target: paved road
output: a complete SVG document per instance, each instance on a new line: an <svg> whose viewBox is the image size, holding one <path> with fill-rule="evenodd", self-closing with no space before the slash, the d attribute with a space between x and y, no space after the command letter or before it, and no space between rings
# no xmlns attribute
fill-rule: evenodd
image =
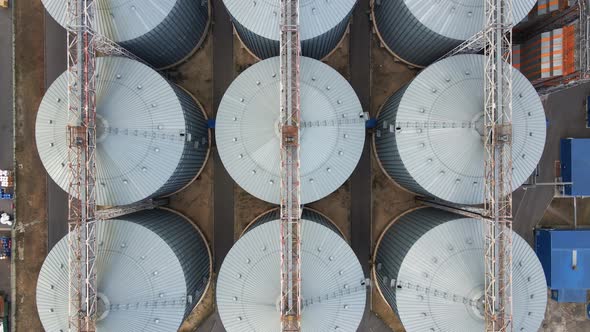
<svg viewBox="0 0 590 332"><path fill-rule="evenodd" d="M586 96L590 94L590 84L585 84L551 95L544 103L545 110L549 123L547 130L547 138L544 153L539 165L540 172L537 182L554 182L554 162L559 159L559 146L561 138L573 137L578 138L590 138L590 129L585 128L584 100ZM533 229L540 220L553 197L553 187L536 187L525 190L521 189L514 193L514 230L526 239L532 246L533 242Z"/></svg>
<svg viewBox="0 0 590 332"><path fill-rule="evenodd" d="M12 42L12 15L11 10L0 9L0 143L0 169L14 169L13 141L13 87L12 57L13 53ZM6 294L10 299L11 291L10 281L11 267L10 260L2 260L0 263L0 292ZM12 211L12 201L0 201L0 211ZM1 225L0 230L10 232L10 226Z"/></svg>
<svg viewBox="0 0 590 332"><path fill-rule="evenodd" d="M0 9L0 140L1 144L0 149L0 169L11 169L14 167L13 144L13 75L12 69L13 65L12 58L13 54L12 41L12 17L11 10L7 9Z"/></svg>
<svg viewBox="0 0 590 332"><path fill-rule="evenodd" d="M66 31L45 12L45 86L47 90L53 81L66 70ZM47 194L48 202L47 206L48 220L48 250L50 250L61 238L67 234L67 206L68 202L67 193L63 190L48 176L47 179Z"/></svg>
<svg viewBox="0 0 590 332"><path fill-rule="evenodd" d="M370 267L370 259L372 247L372 186L371 163L370 134L366 134L365 145L359 162L351 177L351 247L357 255L363 268L365 276L369 277ZM370 5L369 0L360 0L355 8L350 29L350 51L349 58L350 62L351 84L357 94L364 111L368 112L371 106L371 45L372 35L369 15ZM385 324L370 311L371 305L371 299L370 292L367 292L367 303L363 319L357 331L365 332L390 331Z"/></svg>
<svg viewBox="0 0 590 332"><path fill-rule="evenodd" d="M351 244L360 261L366 276L369 276L369 263L371 251L372 198L371 191L371 165L370 134L365 137L365 146L359 162L351 177ZM350 52L349 56L351 77L351 84L358 96L364 111L368 112L371 104L371 78L370 74L371 52L371 27L369 17L369 0L360 0L355 9L350 30Z"/></svg>
<svg viewBox="0 0 590 332"><path fill-rule="evenodd" d="M214 195L213 199L214 227L214 240L215 270L218 272L225 257L231 248L234 242L234 182L223 166L216 147L214 143L213 151L214 173ZM222 0L213 0L213 26L212 30L213 38L213 93L214 109L216 113L224 93L235 77L233 55L233 29L229 15L225 9ZM225 332L225 331L216 311L197 331L210 332Z"/></svg>
<svg viewBox="0 0 590 332"><path fill-rule="evenodd" d="M213 152L213 159L215 167L214 174L214 244L216 271L218 271L224 258L233 245L234 227L234 182L223 166L215 146ZM225 9L222 0L214 0L213 5L213 9L214 23L212 31L213 35L213 90L214 108L216 113L224 92L234 79L233 48L233 30L229 15Z"/></svg>

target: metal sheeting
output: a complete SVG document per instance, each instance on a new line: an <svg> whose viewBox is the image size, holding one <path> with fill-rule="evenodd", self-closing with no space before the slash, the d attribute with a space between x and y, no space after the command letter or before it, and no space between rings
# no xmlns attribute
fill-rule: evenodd
<svg viewBox="0 0 590 332"><path fill-rule="evenodd" d="M421 195L434 196L447 201L463 204L483 204L484 150L482 136L483 130L483 67L484 57L480 55L458 55L438 62L425 69L410 83L390 97L384 105L378 118L378 128L375 138L377 156L388 175L405 188ZM543 152L546 135L545 115L539 96L528 80L517 70L513 68L513 189L517 188L532 174Z"/></svg>
<svg viewBox="0 0 590 332"><path fill-rule="evenodd" d="M196 175L204 163L208 152L208 128L203 112L194 100L183 90L168 82L156 72L141 63L124 58L109 57L97 59L97 101L96 200L98 205L121 205L133 203L146 198L170 194L188 184ZM40 106L36 122L36 142L40 157L48 173L61 188L67 191L69 181L67 129L68 114L67 105L67 73L63 73L48 89Z"/></svg>
<svg viewBox="0 0 590 332"><path fill-rule="evenodd" d="M384 42L391 51L405 61L418 66L426 66L435 61L449 51L474 35L482 29L484 24L484 2L477 0L443 0L434 2L430 0L377 0L373 7L373 13L377 29ZM535 4L535 0L514 0L513 5L513 17L515 22L521 21L528 13Z"/></svg>
<svg viewBox="0 0 590 332"><path fill-rule="evenodd" d="M335 48L345 33L351 13L357 0L340 0L336 1L314 0L300 1L300 17L302 52L304 56L320 59L324 57ZM257 57L264 59L279 55L279 23L280 15L279 0L261 1L223 0L225 5L233 20L242 41Z"/></svg>
<svg viewBox="0 0 590 332"><path fill-rule="evenodd" d="M356 256L350 247L340 235L322 224L331 223L316 213L304 215L302 223L302 291L303 299L302 322L302 331L315 332L335 331L348 332L355 332L362 318L366 302L366 290L362 268ZM261 224L249 229L235 244L222 264L217 281L217 305L225 330L229 332L241 332L246 331L267 332L280 330L280 313L279 309L280 287L280 221L276 219L271 221L267 220L268 214L262 217Z"/></svg>
<svg viewBox="0 0 590 332"><path fill-rule="evenodd" d="M484 331L481 297L484 293L484 225L481 220L468 218L431 208L424 208L407 213L394 222L385 232L376 249L374 276L380 291L386 300L399 316L407 332L418 331ZM537 331L544 317L547 298L545 279L541 265L533 250L521 237L514 233L513 242L513 305L514 331Z"/></svg>
<svg viewBox="0 0 590 332"><path fill-rule="evenodd" d="M208 285L211 271L211 255L206 241L200 232L187 220L182 216L169 210L155 209L97 223L96 232L98 247L96 265L98 280L99 306L97 331L176 331L185 317L200 300ZM45 331L68 331L68 248L66 236L52 249L42 266L37 284L37 309Z"/></svg>
<svg viewBox="0 0 590 332"><path fill-rule="evenodd" d="M318 212L304 207L301 218L306 220L310 220L322 225L330 229L336 233L343 237L341 232L335 224L324 216ZM260 216L247 227L244 231L245 233L251 230L256 227L266 223L280 219L280 213L279 209L274 209Z"/></svg>
<svg viewBox="0 0 590 332"><path fill-rule="evenodd" d="M166 67L178 63L191 53L198 45L205 35L209 20L209 0L160 0L156 1L134 0L95 0L97 8L96 21L96 30L101 34L120 44L143 60L158 68ZM42 0L45 7L52 17L63 26L65 26L67 0Z"/></svg>
<svg viewBox="0 0 590 332"><path fill-rule="evenodd" d="M364 145L365 131L364 119L358 119L363 110L354 91L346 80L335 70L319 61L303 57L301 61L301 134L300 138L301 150L301 196L303 204L318 200L330 194L346 181L358 163ZM279 57L259 62L246 70L230 85L220 104L216 120L216 140L222 162L234 180L249 193L263 200L278 204L280 199L279 107L280 88L279 75Z"/></svg>

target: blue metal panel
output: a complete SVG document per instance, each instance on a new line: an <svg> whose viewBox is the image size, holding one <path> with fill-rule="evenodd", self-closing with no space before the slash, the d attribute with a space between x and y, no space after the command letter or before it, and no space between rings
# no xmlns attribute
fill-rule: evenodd
<svg viewBox="0 0 590 332"><path fill-rule="evenodd" d="M551 277L551 234L546 230L536 230L535 235L535 251L540 261L544 271L547 283L547 285L551 285L552 280Z"/></svg>
<svg viewBox="0 0 590 332"><path fill-rule="evenodd" d="M586 302L586 293L590 286L590 230L551 230L543 229L535 231L535 248L543 267L545 273L548 286L552 289L552 298L559 302Z"/></svg>
<svg viewBox="0 0 590 332"><path fill-rule="evenodd" d="M571 139L562 139L560 146L560 158L561 176L563 182L571 182L572 178L571 155ZM566 185L564 188L564 194L571 195L572 187L571 185Z"/></svg>
<svg viewBox="0 0 590 332"><path fill-rule="evenodd" d="M551 290L551 297L554 301L562 303L585 303L587 298L587 291L584 289L561 289L557 290Z"/></svg>
<svg viewBox="0 0 590 332"><path fill-rule="evenodd" d="M572 196L590 196L590 172L588 171L590 168L590 139L577 139L570 138L561 140L561 150L560 154L561 164L561 171L563 182L573 182L573 185L565 185L565 194Z"/></svg>

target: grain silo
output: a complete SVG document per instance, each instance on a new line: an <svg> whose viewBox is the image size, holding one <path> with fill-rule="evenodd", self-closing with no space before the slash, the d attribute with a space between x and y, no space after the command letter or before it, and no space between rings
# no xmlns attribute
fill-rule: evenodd
<svg viewBox="0 0 590 332"><path fill-rule="evenodd" d="M300 136L301 198L303 204L321 199L340 187L348 178L356 166L362 152L365 136L365 126L360 103L354 91L347 81L335 70L319 61L309 58L301 57L301 132ZM220 104L216 120L216 142L222 162L229 173L238 184L252 195L269 202L278 204L280 193L280 148L279 125L280 105L279 57L274 57L260 62L247 69L230 85Z"/></svg>
<svg viewBox="0 0 590 332"><path fill-rule="evenodd" d="M134 0L123 1L117 0L95 0L96 11L95 16L96 31L117 43L156 68L165 68L178 64L187 58L199 47L206 36L210 21L210 5L209 0L160 0L156 1ZM68 0L42 0L47 11L61 26L66 27L66 11Z"/></svg>
<svg viewBox="0 0 590 332"><path fill-rule="evenodd" d="M415 66L422 67L429 65L463 42L482 30L485 24L484 15L484 2L479 0L466 0L462 1L446 0L375 0L372 9L373 21L376 27L376 31L385 47L395 56L407 63ZM521 21L535 5L536 0L513 0L512 5L512 13L515 24Z"/></svg>
<svg viewBox="0 0 590 332"><path fill-rule="evenodd" d="M384 104L379 115L375 141L376 152L382 168L396 182L408 190L421 195L438 197L443 200L461 204L483 204L484 184L484 146L483 142L484 126L484 55L458 55L438 62L425 69L411 82L391 96ZM525 182L535 169L543 152L546 134L545 114L539 96L529 81L517 70L513 68L513 116L512 121L513 191Z"/></svg>
<svg viewBox="0 0 590 332"><path fill-rule="evenodd" d="M209 133L204 110L185 90L165 80L161 75L140 62L118 57L101 57L97 59L96 108L96 204L101 205L122 205L134 203L143 199L168 195L180 190L195 178L206 161L209 151ZM68 121L67 73L63 73L48 89L41 103L36 122L36 143L41 160L51 178L67 192L69 182L67 125Z"/></svg>
<svg viewBox="0 0 590 332"><path fill-rule="evenodd" d="M339 232L331 222L319 213L305 209L302 216L301 258L302 280L302 331L328 331L355 332L360 324L366 304L366 289L363 271L355 254ZM232 332L254 331L261 332L280 331L280 222L278 210L273 210L261 216L245 232L235 244L226 257L221 267L217 281L217 308L226 331Z"/></svg>
<svg viewBox="0 0 590 332"><path fill-rule="evenodd" d="M335 1L317 0L300 1L300 36L303 56L321 59L327 56L339 43L346 31L356 0L339 0ZM280 23L280 0L249 1L239 0L223 0L241 40L254 55L260 59L265 59L279 55Z"/></svg>
<svg viewBox="0 0 590 332"><path fill-rule="evenodd" d="M96 331L118 331L176 331L184 319L200 302L209 285L212 267L212 259L210 250L205 238L198 228L182 215L167 209L154 209L140 212L110 220L102 221L96 224L97 255L96 260L98 302ZM67 235L50 251L41 269L37 284L37 309L45 331L68 331L68 240Z"/></svg>
<svg viewBox="0 0 590 332"><path fill-rule="evenodd" d="M483 303L485 278L484 267L484 223L479 219L474 219L431 208L423 208L408 212L393 222L385 231L379 240L375 253L373 274L380 293L398 315L406 331L484 331ZM513 331L537 331L544 317L547 298L545 278L541 265L534 251L521 237L513 233L513 270L512 275L513 297Z"/></svg>

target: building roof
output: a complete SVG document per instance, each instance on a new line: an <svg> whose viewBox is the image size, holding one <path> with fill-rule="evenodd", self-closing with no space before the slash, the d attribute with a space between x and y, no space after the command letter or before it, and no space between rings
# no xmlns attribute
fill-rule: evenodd
<svg viewBox="0 0 590 332"><path fill-rule="evenodd" d="M280 35L279 30L280 9L279 0L247 1L240 0L223 0L224 3L231 16L247 29L263 37L273 40L279 40ZM317 37L329 31L347 18L356 4L356 0L340 0L336 1L314 0L302 0L300 3L300 13L301 39L305 40Z"/></svg>
<svg viewBox="0 0 590 332"><path fill-rule="evenodd" d="M347 81L335 70L319 61L301 57L301 115L302 119L300 140L301 188L301 199L304 204L318 200L333 192L347 180L357 164L363 149L365 136L365 121L359 117L363 110L354 91ZM216 140L221 160L231 176L239 185L251 194L263 200L277 204L280 200L280 181L279 98L280 94L279 69L279 57L262 61L245 70L228 88L220 104L216 120Z"/></svg>
<svg viewBox="0 0 590 332"><path fill-rule="evenodd" d="M483 307L484 283L485 279L484 266L484 223L479 219L468 218L431 208L426 208L407 213L394 222L386 231L376 248L376 276L380 292L399 315L402 323L408 332L436 330L447 331L484 331ZM513 232L513 271L512 275L514 331L537 331L544 318L547 299L546 283L541 265L535 253L525 240Z"/></svg>
<svg viewBox="0 0 590 332"><path fill-rule="evenodd" d="M355 254L342 237L330 228L309 220L302 220L302 294L303 298L302 323L302 331L329 331L356 332L365 310L366 298L366 290L362 268ZM223 262L217 279L217 306L223 324L227 332L259 331L278 331L280 327L279 301L280 297L280 220L275 220L257 226L251 229L237 241Z"/></svg>
<svg viewBox="0 0 590 332"><path fill-rule="evenodd" d="M484 2L477 0L438 0L433 2L432 0L404 0L405 4L413 15L425 26L429 29L438 33L446 37L461 40L467 40L483 29L485 23L484 6ZM512 13L515 24L521 21L529 12L536 2L535 0L516 0L512 2Z"/></svg>
<svg viewBox="0 0 590 332"><path fill-rule="evenodd" d="M133 60L116 57L99 57L97 62L96 110L97 114L96 179L96 202L100 205L121 205L133 203L151 196L166 184L182 161L185 143L186 124L182 105L173 88L160 74L145 65ZM67 99L67 73L63 73L48 89L41 103L36 122L36 139L38 151L42 162L52 179L63 189L67 191L69 182L67 129L68 120Z"/></svg>
<svg viewBox="0 0 590 332"><path fill-rule="evenodd" d="M586 302L586 290L590 289L590 229L537 229L535 232L535 250L540 260L544 270L547 281L547 285L552 289L563 291L570 290L571 292L580 294L582 302Z"/></svg>
<svg viewBox="0 0 590 332"><path fill-rule="evenodd" d="M463 204L479 204L483 202L484 184L484 148L482 136L483 131L484 87L483 73L484 55L458 55L438 62L423 70L407 87L397 108L396 123L391 125L395 133L395 143L403 166L418 185L430 194L447 201ZM513 163L513 173L512 184L514 190L527 180L537 166L544 149L546 134L545 113L539 97L531 83L517 70L513 69L512 149Z"/></svg>
<svg viewBox="0 0 590 332"><path fill-rule="evenodd" d="M561 139L561 149L560 153L561 165L561 174L564 182L572 182L572 185L565 185L565 194L572 196L590 196L590 139L583 139L579 138L571 139Z"/></svg>
<svg viewBox="0 0 590 332"><path fill-rule="evenodd" d="M96 224L97 251L95 265L97 273L98 296L97 331L155 331L177 331L186 314L200 300L208 281L196 288L192 285L196 279L209 277L211 257L203 237L190 223L175 213L156 209L111 220L103 221ZM37 307L42 324L46 331L68 331L68 236L66 235L56 244L47 257L39 274L36 297ZM175 234L174 238L178 242L171 243L171 234ZM167 223L166 229L161 227L161 223Z"/></svg>
<svg viewBox="0 0 590 332"><path fill-rule="evenodd" d="M179 0L158 0L157 2L141 0L107 0L105 1L96 1L97 11L95 18L98 32L108 37L116 42L121 42L134 39L143 35L152 30L165 20L176 4ZM66 27L66 12L68 0L42 0L43 4L50 15L62 26Z"/></svg>

